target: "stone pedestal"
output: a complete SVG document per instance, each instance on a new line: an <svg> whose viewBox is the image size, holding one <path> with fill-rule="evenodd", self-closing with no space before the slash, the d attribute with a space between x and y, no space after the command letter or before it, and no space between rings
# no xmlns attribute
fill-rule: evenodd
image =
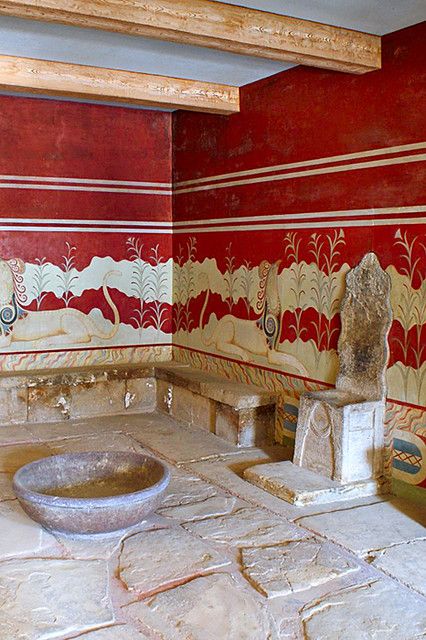
<svg viewBox="0 0 426 640"><path fill-rule="evenodd" d="M377 478L383 475L384 450L384 439L383 424L385 405L384 401L363 401L336 390L305 394L301 401L295 451L293 460L294 464L341 483L348 483Z"/></svg>

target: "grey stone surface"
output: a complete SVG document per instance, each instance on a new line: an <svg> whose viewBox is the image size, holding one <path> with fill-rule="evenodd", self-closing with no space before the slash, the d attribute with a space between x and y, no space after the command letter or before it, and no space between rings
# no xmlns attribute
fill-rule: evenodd
<svg viewBox="0 0 426 640"><path fill-rule="evenodd" d="M135 439L139 441L142 445L147 447L171 461L180 464L217 457L237 454L239 449L212 434L196 428L189 428L178 424L168 416L162 416L157 414L153 424L134 425L129 431Z"/></svg>
<svg viewBox="0 0 426 640"><path fill-rule="evenodd" d="M113 622L114 618L109 597L108 572L105 563L101 561L84 561L34 558L28 559L12 560L0 563L0 590L1 596L0 637L4 640L48 640L69 635L69 636Z"/></svg>
<svg viewBox="0 0 426 640"><path fill-rule="evenodd" d="M327 390L303 394L301 399L294 457L294 464L308 469L322 476L346 484L378 478L384 476L384 418L385 404L382 400L365 402L349 399L346 403L338 391Z"/></svg>
<svg viewBox="0 0 426 640"><path fill-rule="evenodd" d="M137 441L127 435L119 433L111 433L104 432L92 434L84 435L79 435L72 438L66 438L62 440L56 440L47 443L54 454L71 453L98 451L126 451L136 453L143 453L143 449Z"/></svg>
<svg viewBox="0 0 426 640"><path fill-rule="evenodd" d="M27 408L28 396L28 391L13 376L10 380L11 384L0 387L0 425L13 424L20 424L26 422L28 410ZM3 384L8 381L3 378Z"/></svg>
<svg viewBox="0 0 426 640"><path fill-rule="evenodd" d="M103 415L123 413L125 409L124 400L126 392L125 380L107 380L105 381L96 381L96 384L91 385L71 387L70 394L70 405L69 416L72 418L78 418L97 415Z"/></svg>
<svg viewBox="0 0 426 640"><path fill-rule="evenodd" d="M310 530L338 543L357 554L363 556L374 550L378 550L398 544L426 538L426 509L406 503L400 499L375 504L313 516L304 517L299 520L300 524Z"/></svg>
<svg viewBox="0 0 426 640"><path fill-rule="evenodd" d="M380 580L346 589L324 597L310 604L302 611L303 639L308 640L418 640L425 637L426 621L426 609L424 599L399 587L390 581Z"/></svg>
<svg viewBox="0 0 426 640"><path fill-rule="evenodd" d="M245 470L244 476L249 482L282 499L297 506L328 504L368 496L381 494L384 489L381 483L375 480L370 480L344 484L339 483L303 467L298 466L288 461L269 463L252 467Z"/></svg>
<svg viewBox="0 0 426 640"><path fill-rule="evenodd" d="M160 638L170 640L278 640L272 622L262 604L247 590L237 583L231 575L216 574L194 580L187 584L157 595L148 601L148 605L152 612L150 616L144 603L136 603L128 606L128 612L134 619L148 624L155 630L160 632Z"/></svg>
<svg viewBox="0 0 426 640"><path fill-rule="evenodd" d="M171 480L166 494L162 502L163 507L174 507L193 504L218 495L218 489L213 485L203 481L196 475L173 469L171 476Z"/></svg>
<svg viewBox="0 0 426 640"><path fill-rule="evenodd" d="M416 540L411 542L397 545L385 549L371 558L375 567L404 584L410 588L426 596L426 540Z"/></svg>
<svg viewBox="0 0 426 640"><path fill-rule="evenodd" d="M311 540L294 541L284 545L278 545L267 547L242 549L241 555L243 571L249 581L263 594L269 598L287 595L294 592L299 592L322 584L339 577L358 570L360 565L346 557L337 549L331 545L318 540Z"/></svg>
<svg viewBox="0 0 426 640"><path fill-rule="evenodd" d="M0 473L0 501L15 499L15 495L12 488L12 474Z"/></svg>
<svg viewBox="0 0 426 640"><path fill-rule="evenodd" d="M12 445L0 447L0 473L13 473L19 469L22 466L30 462L52 455L52 451L45 445L40 445L30 443L32 444L24 444L16 446Z"/></svg>
<svg viewBox="0 0 426 640"><path fill-rule="evenodd" d="M183 525L185 529L205 539L216 542L240 547L265 545L279 543L306 537L306 532L286 520L268 512L254 507L240 508L231 514L220 517L212 518Z"/></svg>
<svg viewBox="0 0 426 640"><path fill-rule="evenodd" d="M191 427L199 428L210 433L214 431L215 417L215 407L210 399L196 393L185 387L159 380L157 388L160 409L171 415L177 420Z"/></svg>
<svg viewBox="0 0 426 640"><path fill-rule="evenodd" d="M240 447L253 447L265 444L270 444L274 441L275 421L275 404L266 405L258 407L236 409L233 407L223 403L217 403L216 416L214 428L216 435Z"/></svg>
<svg viewBox="0 0 426 640"><path fill-rule="evenodd" d="M126 381L125 396L124 402L126 410L130 412L150 412L155 410L156 406L156 382L154 378L134 378Z"/></svg>
<svg viewBox="0 0 426 640"><path fill-rule="evenodd" d="M28 421L30 424L37 423L43 423L69 420L70 416L71 393L69 385L49 385L44 383L40 385L31 386L28 390Z"/></svg>
<svg viewBox="0 0 426 640"><path fill-rule="evenodd" d="M30 432L25 426L21 424L17 425L12 425L4 426L0 424L0 446L9 445L16 445L20 443L33 443L38 441L38 438L32 434Z"/></svg>
<svg viewBox="0 0 426 640"><path fill-rule="evenodd" d="M165 517L181 521L190 521L201 520L212 517L221 516L232 512L236 505L237 499L231 496L214 496L205 499L204 501L199 501L191 504L181 505L170 507L161 507L157 509L157 513Z"/></svg>
<svg viewBox="0 0 426 640"><path fill-rule="evenodd" d="M110 416L107 418L93 418L46 423L32 424L28 424L27 428L35 438L46 441L61 440L77 437L84 437L99 434L108 434L109 437L112 433L121 433L123 425L123 416Z"/></svg>
<svg viewBox="0 0 426 640"><path fill-rule="evenodd" d="M165 366L155 366L157 379L188 389L194 393L228 405L238 409L251 408L275 403L277 394L256 386L233 382L223 377L176 363L172 363Z"/></svg>
<svg viewBox="0 0 426 640"><path fill-rule="evenodd" d="M145 594L169 587L175 584L218 568L227 566L230 562L228 558L208 546L200 540L179 529L170 528L147 531L130 536L123 541L120 555L119 568L120 579L124 582L128 589Z"/></svg>
<svg viewBox="0 0 426 640"><path fill-rule="evenodd" d="M376 254L370 252L364 256L359 265L348 272L346 278L346 290L341 307L341 331L338 344L339 362L339 371L336 383L336 389L355 394L368 401L383 400L386 396L386 368L389 355L389 348L387 338L392 320L392 314L390 298L391 284L390 276L382 269Z"/></svg>
<svg viewBox="0 0 426 640"><path fill-rule="evenodd" d="M77 637L81 640L148 640L148 636L128 625L120 624L86 633Z"/></svg>
<svg viewBox="0 0 426 640"><path fill-rule="evenodd" d="M0 502L0 559L9 558L15 556L30 555L42 552L55 543L55 539L46 532L36 523L26 516L16 500Z"/></svg>

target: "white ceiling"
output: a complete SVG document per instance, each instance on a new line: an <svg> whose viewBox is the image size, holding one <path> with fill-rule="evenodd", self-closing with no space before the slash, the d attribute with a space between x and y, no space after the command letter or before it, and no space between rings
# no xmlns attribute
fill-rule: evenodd
<svg viewBox="0 0 426 640"><path fill-rule="evenodd" d="M76 28L59 25L0 16L0 54L39 58L112 68L122 69L236 85L240 86L294 66L269 60L238 55L198 47L182 45L94 30ZM336 25L381 35L426 20L426 0L227 0L228 4L239 5Z"/></svg>

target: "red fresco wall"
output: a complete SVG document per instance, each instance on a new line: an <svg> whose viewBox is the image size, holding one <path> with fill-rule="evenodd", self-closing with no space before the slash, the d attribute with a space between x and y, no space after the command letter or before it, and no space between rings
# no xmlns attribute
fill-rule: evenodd
<svg viewBox="0 0 426 640"><path fill-rule="evenodd" d="M426 22L383 37L383 70L359 76L299 67L241 89L241 113L230 118L179 112L174 119L174 217L175 221L174 254L186 268L181 270L181 288L175 284L175 357L237 377L269 384L283 394L281 440L294 434L298 396L303 390L334 383L336 368L326 364L334 358L339 330L338 306L343 292L345 271L356 265L364 254L373 250L391 277L394 319L390 339L388 430L395 443L393 466L397 479L426 488L426 198L425 186L426 110ZM250 351L250 346L213 340L215 323L227 314L238 320L256 320L260 315L255 303L257 271L263 262L278 263L284 289L278 348L298 358L305 369L271 365L266 359ZM202 271L208 272L209 284L196 286ZM205 303L206 307L199 327L200 310ZM244 365L244 348L250 365Z"/></svg>
<svg viewBox="0 0 426 640"><path fill-rule="evenodd" d="M146 357L132 348L141 344L148 346L171 343L171 218L172 212L171 181L172 161L171 114L122 108L50 100L0 96L0 203L1 265L7 271L10 260L17 259L14 284L20 314L37 328L22 340L18 338L20 324L9 324L6 309L0 337L0 364L3 369L99 363ZM109 339L84 334L83 325L92 325L88 313L97 309L95 333L108 334L107 320L114 321L114 314L102 290L104 279L119 314L115 335ZM55 326L47 329L52 317L44 312L67 309L80 310L84 316L75 317L73 326L65 331Z"/></svg>

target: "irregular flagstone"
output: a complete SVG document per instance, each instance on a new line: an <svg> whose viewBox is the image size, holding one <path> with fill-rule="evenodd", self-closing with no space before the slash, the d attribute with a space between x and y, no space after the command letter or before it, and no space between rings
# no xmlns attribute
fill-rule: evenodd
<svg viewBox="0 0 426 640"><path fill-rule="evenodd" d="M74 640L144 640L148 640L147 636L128 625L115 625L113 626L89 632L79 636Z"/></svg>
<svg viewBox="0 0 426 640"><path fill-rule="evenodd" d="M304 608L302 612L302 622L305 640L413 640L425 637L426 621L426 609L424 599L389 580L378 580L378 581L342 590L322 598Z"/></svg>
<svg viewBox="0 0 426 640"><path fill-rule="evenodd" d="M75 536L63 535L56 531L53 535L64 550L64 555L76 559L101 559L105 560L109 559L118 548L123 537L123 533L116 536L112 535L102 536L93 536L89 538L82 536Z"/></svg>
<svg viewBox="0 0 426 640"><path fill-rule="evenodd" d="M218 494L218 488L205 482L195 475L185 473L177 470L172 470L170 483L165 497L162 503L163 507L173 507L190 504L203 501Z"/></svg>
<svg viewBox="0 0 426 640"><path fill-rule="evenodd" d="M101 561L81 561L57 559L42 559L11 560L0 564L0 589L2 606L0 620L0 637L5 640L43 640L75 634L113 622L113 615L108 593L108 571L105 563Z"/></svg>
<svg viewBox="0 0 426 640"><path fill-rule="evenodd" d="M258 508L252 507L239 509L231 514L182 525L185 529L203 538L217 542L246 547L281 543L306 537L307 532L282 518Z"/></svg>
<svg viewBox="0 0 426 640"><path fill-rule="evenodd" d="M123 434L117 433L98 433L90 435L78 436L62 440L57 440L47 443L54 454L95 451L128 451L141 453L143 450L139 443L132 438Z"/></svg>
<svg viewBox="0 0 426 640"><path fill-rule="evenodd" d="M191 536L180 529L158 529L135 534L125 539L122 544L119 563L119 576L129 590L137 590L142 593L150 593L214 569L230 565L230 560L198 539Z"/></svg>
<svg viewBox="0 0 426 640"><path fill-rule="evenodd" d="M163 522L153 516L147 520L140 523L129 529L111 533L104 535L100 534L88 537L84 535L68 535L55 532L52 534L64 550L66 555L75 559L99 559L108 560L119 548L124 538L140 532L147 528L152 529L156 522Z"/></svg>
<svg viewBox="0 0 426 640"><path fill-rule="evenodd" d="M374 566L401 582L412 589L417 591L426 596L426 540L419 540L408 543L395 546L384 550L377 555L373 562Z"/></svg>
<svg viewBox="0 0 426 640"><path fill-rule="evenodd" d="M11 445L0 447L0 473L14 473L22 466L33 461L52 455L52 451L45 445L29 444L22 444L17 446Z"/></svg>
<svg viewBox="0 0 426 640"><path fill-rule="evenodd" d="M285 545L276 545L271 547L242 549L241 555L243 568L243 572L249 580L261 593L270 598L286 595L290 593L302 591L319 585L359 569L359 565L343 556L340 552L331 545L318 540L311 540L291 542Z"/></svg>
<svg viewBox="0 0 426 640"><path fill-rule="evenodd" d="M158 453L174 463L181 464L216 457L239 454L239 449L211 433L206 432L200 429L191 429L180 424L167 416L158 416L154 424L144 424L127 431L144 446Z"/></svg>
<svg viewBox="0 0 426 640"><path fill-rule="evenodd" d="M10 425L6 426L0 426L0 446L8 445L13 444L37 442L38 438L31 434L29 430L22 425Z"/></svg>
<svg viewBox="0 0 426 640"><path fill-rule="evenodd" d="M27 428L34 437L47 441L59 439L59 440L108 432L108 434L122 432L120 425L123 420L122 416L118 423L116 416L110 416L107 418L103 417L94 419L77 421L70 420L50 423L44 423L44 422L27 425Z"/></svg>
<svg viewBox="0 0 426 640"><path fill-rule="evenodd" d="M165 517L188 522L188 521L201 520L206 518L219 516L231 513L236 505L237 499L233 497L219 496L215 496L208 498L203 501L190 504L180 505L173 507L168 507L160 508L157 513Z"/></svg>
<svg viewBox="0 0 426 640"><path fill-rule="evenodd" d="M138 602L127 607L128 613L135 619L152 627L165 640L278 640L272 621L260 602L249 592L236 582L232 576L224 574L216 574L194 580L187 584L157 595L148 601L148 605ZM148 606L152 612L151 617L147 611Z"/></svg>
<svg viewBox="0 0 426 640"><path fill-rule="evenodd" d="M0 559L26 554L33 554L56 544L55 538L49 534L39 525L28 517L23 511L16 500L0 502Z"/></svg>
<svg viewBox="0 0 426 640"><path fill-rule="evenodd" d="M15 499L15 495L12 488L12 474L0 473L0 501Z"/></svg>
<svg viewBox="0 0 426 640"><path fill-rule="evenodd" d="M303 517L298 521L301 525L334 541L360 555L364 555L375 550L418 539L426 538L426 529L421 523L422 519L426 524L426 511L415 505L410 506L406 502L399 500L391 501L313 516Z"/></svg>

